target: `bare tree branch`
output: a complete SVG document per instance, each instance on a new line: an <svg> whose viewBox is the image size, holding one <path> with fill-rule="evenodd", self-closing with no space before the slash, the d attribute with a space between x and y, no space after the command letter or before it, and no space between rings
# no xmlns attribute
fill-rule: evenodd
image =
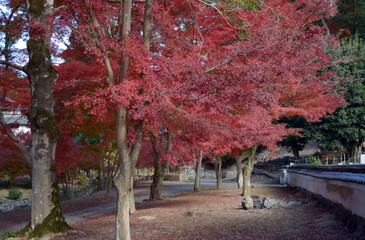
<svg viewBox="0 0 365 240"><path fill-rule="evenodd" d="M55 13L67 7L65 6L59 6L61 7L54 8L53 13Z"/></svg>
<svg viewBox="0 0 365 240"><path fill-rule="evenodd" d="M109 86L113 86L114 84L114 72L112 68L108 52L104 47L100 44L98 35L96 33L94 37L94 38L97 44L101 51L102 51L105 65L107 69L108 75L107 82ZM86 5L87 8L90 16L92 20L94 26L98 28L101 28L104 33L105 33L105 29L103 29L101 26L94 11L93 10L91 3L90 5Z"/></svg>
<svg viewBox="0 0 365 240"><path fill-rule="evenodd" d="M15 69L23 72L26 73L26 66L20 66L16 64L11 63L3 60L0 60L0 64L1 64L11 67Z"/></svg>
<svg viewBox="0 0 365 240"><path fill-rule="evenodd" d="M204 42L205 42L204 39L204 38L200 30L200 28L196 17L195 12L194 12L190 2L189 0L189 6L192 12L194 18L195 26L201 38L201 42L200 46L199 55L201 54Z"/></svg>
<svg viewBox="0 0 365 240"><path fill-rule="evenodd" d="M322 16L321 19L322 23L325 27L326 31L327 32L326 37L329 37L331 34L330 30L324 18Z"/></svg>
<svg viewBox="0 0 365 240"><path fill-rule="evenodd" d="M197 0L200 2L206 5L215 9L222 17L230 27L233 27L229 20L225 17L222 11L220 10L214 5L208 2L206 2L202 0Z"/></svg>

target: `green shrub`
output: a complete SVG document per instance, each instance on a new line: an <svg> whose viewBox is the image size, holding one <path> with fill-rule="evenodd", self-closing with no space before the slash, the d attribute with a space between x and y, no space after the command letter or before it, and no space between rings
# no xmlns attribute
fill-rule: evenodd
<svg viewBox="0 0 365 240"><path fill-rule="evenodd" d="M322 165L322 164L321 160L317 157L313 156L309 156L311 157L305 159L305 163L311 165Z"/></svg>
<svg viewBox="0 0 365 240"><path fill-rule="evenodd" d="M86 186L88 182L88 178L84 175L82 175L79 177L80 185L81 186Z"/></svg>
<svg viewBox="0 0 365 240"><path fill-rule="evenodd" d="M15 237L15 233L13 231L7 230L1 235L2 240L3 239L6 239L11 237Z"/></svg>
<svg viewBox="0 0 365 240"><path fill-rule="evenodd" d="M17 190L9 190L8 194L8 198L11 199L15 200L20 198L23 194L21 191Z"/></svg>

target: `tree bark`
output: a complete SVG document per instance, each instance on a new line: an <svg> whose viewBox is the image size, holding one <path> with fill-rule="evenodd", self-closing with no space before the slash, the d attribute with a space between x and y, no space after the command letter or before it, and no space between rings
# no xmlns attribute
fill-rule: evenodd
<svg viewBox="0 0 365 240"><path fill-rule="evenodd" d="M143 126L143 119L135 125L136 143L131 145L127 143L127 125L126 116L127 112L125 108L119 107L116 113L117 133L117 139L119 155L120 166L118 175L116 178L115 182L117 190L118 201L117 205L116 228L116 240L130 240L130 228L129 224L130 204L130 200L131 180L133 176L133 172L137 161L141 145L142 140Z"/></svg>
<svg viewBox="0 0 365 240"><path fill-rule="evenodd" d="M254 159L256 154L257 146L255 143L249 150L249 156L248 160L245 165L244 170L244 179L243 196L244 198L252 196L251 195L251 191L250 180L251 174L253 167Z"/></svg>
<svg viewBox="0 0 365 240"><path fill-rule="evenodd" d="M154 152L155 157L154 162L154 171L153 180L151 184L150 191L150 195L149 199L152 200L158 200L162 198L162 184L165 176L165 172L168 166L168 161L164 160L166 161L161 162L161 151L157 142L157 140L155 136L150 131L150 137L152 144ZM166 151L171 151L171 147L172 135L169 131L168 133L167 140L167 146Z"/></svg>
<svg viewBox="0 0 365 240"><path fill-rule="evenodd" d="M143 25L144 30L143 33L144 43L148 51L150 51L151 39L152 32L151 21L151 15L153 0L146 0L145 6L144 21L144 27Z"/></svg>
<svg viewBox="0 0 365 240"><path fill-rule="evenodd" d="M200 150L199 153L199 158L196 164L195 172L196 174L194 188L194 192L199 193L197 192L201 192L201 186L200 182L201 178L201 169L203 154L202 155L202 150Z"/></svg>
<svg viewBox="0 0 365 240"><path fill-rule="evenodd" d="M104 197L106 200L108 198L110 191L110 184L112 184L108 181L112 181L107 178L106 181L106 183L105 187L106 191Z"/></svg>
<svg viewBox="0 0 365 240"><path fill-rule="evenodd" d="M299 150L297 148L293 147L292 150L294 155L296 159L299 159L300 157Z"/></svg>
<svg viewBox="0 0 365 240"><path fill-rule="evenodd" d="M242 162L247 156L248 155L244 152L243 152L238 155L236 159L236 165L237 175L236 177L238 189L244 188L243 187L243 175L242 166Z"/></svg>
<svg viewBox="0 0 365 240"><path fill-rule="evenodd" d="M54 114L53 97L53 86L59 75L53 67L51 60L50 41L52 33L52 27L48 15L54 11L53 4L53 0L39 0L37 1L27 1L28 19L30 24L29 39L27 43L27 47L29 55L29 61L25 69L25 71L30 81L31 89L31 108L28 118L31 124L32 134L32 139L29 152L31 161L32 173L32 197L31 220L30 224L22 230L18 232L18 236L26 236L30 238L40 237L50 233L64 232L70 229L62 215L59 197L55 159L56 146L60 136L57 128Z"/></svg>
<svg viewBox="0 0 365 240"><path fill-rule="evenodd" d="M154 164L155 172L154 170L153 180L150 187L150 195L149 199L152 200L157 200L161 199L162 195L162 186L164 175L163 167L161 166L161 162L160 164L156 158Z"/></svg>
<svg viewBox="0 0 365 240"><path fill-rule="evenodd" d="M103 189L104 185L105 187L104 180L104 174L102 174L104 171L104 167L102 163L100 163L99 166L98 170L97 168L98 174L98 187L97 185L98 191L104 190ZM103 162L101 161L100 161L98 162Z"/></svg>
<svg viewBox="0 0 365 240"><path fill-rule="evenodd" d="M352 151L353 159L354 163L360 163L360 159L362 148L362 146L363 142L357 142L352 145Z"/></svg>
<svg viewBox="0 0 365 240"><path fill-rule="evenodd" d="M178 180L179 182L183 181L183 174L182 169L183 171L182 167L178 167Z"/></svg>
<svg viewBox="0 0 365 240"><path fill-rule="evenodd" d="M129 217L129 203L130 199L129 195L130 179L130 174L127 169L131 169L131 163L125 162L126 164L121 169L120 173L116 179L117 197L117 205L116 228L116 240L131 240L130 234Z"/></svg>
<svg viewBox="0 0 365 240"><path fill-rule="evenodd" d="M134 214L136 211L135 200L134 195L134 191L133 186L134 188L133 184L134 185L133 179L133 175L132 173L131 184L130 191L129 196L130 194L130 208L129 212L130 214Z"/></svg>
<svg viewBox="0 0 365 240"><path fill-rule="evenodd" d="M114 177L115 177L119 170L120 165L119 164L117 159L119 159L118 155L117 153L114 159L113 158L113 163L111 166L111 160L112 162L111 155L112 154L109 154L107 162L107 168L108 166L107 175L105 181L105 186L106 192L104 198L107 199L111 188Z"/></svg>
<svg viewBox="0 0 365 240"><path fill-rule="evenodd" d="M221 156L217 156L217 161L215 163L215 169L217 184L217 189L222 189L222 161Z"/></svg>

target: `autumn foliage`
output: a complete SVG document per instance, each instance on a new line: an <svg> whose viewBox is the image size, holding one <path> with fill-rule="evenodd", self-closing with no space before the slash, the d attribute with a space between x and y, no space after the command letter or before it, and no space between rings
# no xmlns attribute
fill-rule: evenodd
<svg viewBox="0 0 365 240"><path fill-rule="evenodd" d="M328 19L337 13L332 0L307 0L285 1L281 0L249 1L240 0L215 2L202 0L154 0L150 19L145 13L148 1L134 1L131 8L131 16L124 12L129 1L124 1L124 10L120 1L90 0L75 1L67 0L56 3L63 6L53 17L56 38L69 40L68 49L58 55L65 61L56 68L60 76L54 88L58 126L62 134L58 152L58 168L64 170L86 157L102 160L104 155L97 154L117 137L120 160L125 161L122 166L133 164L126 172L135 168L133 160L127 162L128 154L139 148L141 126L143 135L142 157L147 163L153 146L151 135L155 136L161 148L165 147L163 132L172 133L172 147L160 156L161 161L168 159L171 166L194 161L199 149L221 156L238 149L243 150L259 144L271 148L290 131L283 125L273 123L280 118L300 115L311 121L315 121L341 104L343 100L336 92L335 86L329 78L336 73L321 71L330 65L331 55L325 53L327 49L337 44L334 37L326 35L324 27L317 24L321 19ZM98 144L92 145L84 141L74 142L80 135L99 140ZM125 27L129 20L131 28ZM117 136L115 122L119 127Z"/></svg>
<svg viewBox="0 0 365 240"><path fill-rule="evenodd" d="M229 3L211 5L202 1L155 1L153 7L153 33L150 52L146 51L141 33L143 22L143 2L136 2L133 6L132 15L133 23L128 39L121 41L119 37L120 29L117 29L118 4L107 4L103 1L94 1L85 5L80 1L66 2L69 8L64 14L70 19L77 22L72 39L79 44L90 60L82 62L74 56L80 49L71 50L71 61L60 66L61 78L67 79L67 83L76 86L78 82L82 83L82 89L76 90L68 102L69 106L82 106L97 119L104 120L109 117L117 106L127 107L129 122L144 118L148 127L156 131L164 126L174 133L174 141L191 136L184 144L204 143L203 148L209 148L223 154L234 148L244 149L256 143L271 146L287 132L283 126L272 124L273 120L283 116L302 115L314 121L337 106L341 98L335 93L329 78L333 73L314 74L322 68L329 65L331 56L324 52L330 44L335 44L332 38L324 38L324 29L314 23L322 17L329 17L335 14L335 10L329 2L296 1L292 3L283 1L268 1L251 9L239 8L233 9ZM107 86L105 80L108 76L103 60L105 56L103 51L107 51L111 66L115 70L120 67L120 55L130 56L130 65L127 78L118 85L119 71L115 72L113 85ZM95 26L91 21L86 5L92 7L98 17L99 25ZM85 86L97 81L99 83L89 89ZM221 146L222 142L231 142ZM180 134L188 135L180 138Z"/></svg>

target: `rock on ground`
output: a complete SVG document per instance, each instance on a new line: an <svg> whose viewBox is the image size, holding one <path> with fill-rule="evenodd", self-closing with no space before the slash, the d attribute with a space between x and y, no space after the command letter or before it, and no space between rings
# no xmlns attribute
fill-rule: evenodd
<svg viewBox="0 0 365 240"><path fill-rule="evenodd" d="M242 200L242 208L246 210L254 209L253 208L254 204L252 198L248 196L249 197L244 197Z"/></svg>
<svg viewBox="0 0 365 240"><path fill-rule="evenodd" d="M260 196L251 196L251 197L253 201L254 208L259 209L263 208L262 207L262 203L260 199Z"/></svg>
<svg viewBox="0 0 365 240"><path fill-rule="evenodd" d="M284 206L285 209L295 209L299 208L302 204L302 202L298 200L292 199L288 199L290 200L286 200Z"/></svg>
<svg viewBox="0 0 365 240"><path fill-rule="evenodd" d="M271 209L278 208L280 203L280 200L272 198L273 197L265 197L263 200L263 207L269 209Z"/></svg>

